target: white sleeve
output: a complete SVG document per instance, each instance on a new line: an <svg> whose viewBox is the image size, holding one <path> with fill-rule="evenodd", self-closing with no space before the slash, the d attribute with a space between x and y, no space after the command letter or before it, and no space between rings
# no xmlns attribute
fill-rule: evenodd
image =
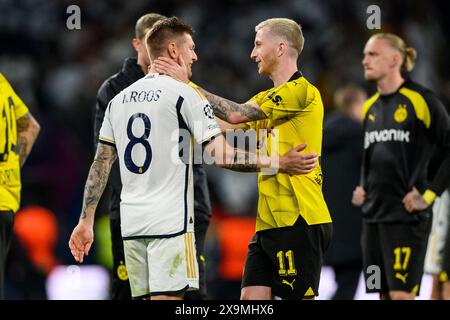
<svg viewBox="0 0 450 320"><path fill-rule="evenodd" d="M191 104L186 101L181 109L181 113L195 139L198 144L201 144L208 141L212 138L217 136L221 134L221 130L215 119L213 110L211 106L207 100L195 99L195 103Z"/></svg>
<svg viewBox="0 0 450 320"><path fill-rule="evenodd" d="M102 143L110 145L115 146L115 142L112 125L111 124L110 114L111 114L110 110L111 110L112 101L110 101L106 109L101 129L100 128L99 138L99 142Z"/></svg>

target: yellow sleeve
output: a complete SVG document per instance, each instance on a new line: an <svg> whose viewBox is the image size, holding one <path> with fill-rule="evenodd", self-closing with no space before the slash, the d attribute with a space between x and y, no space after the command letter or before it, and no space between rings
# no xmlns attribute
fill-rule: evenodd
<svg viewBox="0 0 450 320"><path fill-rule="evenodd" d="M249 121L251 122L247 122L244 124L248 125L249 129L251 129L256 130L256 126L257 122L255 121Z"/></svg>
<svg viewBox="0 0 450 320"><path fill-rule="evenodd" d="M15 92L5 77L0 73L0 86L13 101L14 107L15 107L15 111L16 119L20 118L27 114L29 111L27 107L17 94Z"/></svg>
<svg viewBox="0 0 450 320"><path fill-rule="evenodd" d="M266 90L255 95L246 102L252 102L256 103L259 107L263 102L264 98L267 92ZM257 120L259 121L250 121L245 123L249 128L247 129L252 130L250 129L257 130L261 127L261 121Z"/></svg>
<svg viewBox="0 0 450 320"><path fill-rule="evenodd" d="M262 96L256 96L257 98L253 101L257 103L261 109L266 115L269 120L274 120L293 117L300 112L305 111L306 107L314 100L316 94L315 90L308 90L306 86L299 85L294 87L290 84L286 84L281 88L271 93L266 93Z"/></svg>
<svg viewBox="0 0 450 320"><path fill-rule="evenodd" d="M267 91L263 91L255 95L246 102L255 102L259 107L262 103L263 105L265 94L266 96Z"/></svg>
<svg viewBox="0 0 450 320"><path fill-rule="evenodd" d="M267 91L263 91L255 95L246 102L253 102L257 104L260 107L264 104L266 99L267 99L266 94L267 96ZM257 121L254 121L250 122L245 123L252 129L257 130ZM268 115L263 109L262 111L268 116Z"/></svg>

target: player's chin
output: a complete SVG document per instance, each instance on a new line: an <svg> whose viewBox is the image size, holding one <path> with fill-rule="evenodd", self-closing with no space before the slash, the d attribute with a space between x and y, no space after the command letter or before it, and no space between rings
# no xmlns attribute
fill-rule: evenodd
<svg viewBox="0 0 450 320"><path fill-rule="evenodd" d="M258 69L258 73L261 75L267 75L268 74L266 70L264 68L260 67Z"/></svg>
<svg viewBox="0 0 450 320"><path fill-rule="evenodd" d="M376 81L377 79L377 78L373 73L366 71L364 74L365 80L368 81Z"/></svg>

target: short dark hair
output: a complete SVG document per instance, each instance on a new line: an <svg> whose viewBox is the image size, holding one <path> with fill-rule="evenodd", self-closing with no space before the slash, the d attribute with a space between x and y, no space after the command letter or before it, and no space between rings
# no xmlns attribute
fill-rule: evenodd
<svg viewBox="0 0 450 320"><path fill-rule="evenodd" d="M140 17L137 21L135 27L135 37L141 41L145 38L146 34L153 26L157 21L165 19L166 17L162 15L155 13L149 13Z"/></svg>
<svg viewBox="0 0 450 320"><path fill-rule="evenodd" d="M161 55L165 49L169 40L172 40L186 33L192 36L194 32L192 28L183 22L178 18L176 16L157 21L150 30L147 34L145 41L151 60L155 59Z"/></svg>

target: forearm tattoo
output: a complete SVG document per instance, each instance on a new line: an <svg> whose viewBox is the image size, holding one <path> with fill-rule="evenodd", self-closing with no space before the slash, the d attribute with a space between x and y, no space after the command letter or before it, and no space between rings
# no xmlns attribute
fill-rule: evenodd
<svg viewBox="0 0 450 320"><path fill-rule="evenodd" d="M22 118L17 119L17 132L20 133L25 131L29 128L31 119L31 115L29 114L27 114L21 117Z"/></svg>
<svg viewBox="0 0 450 320"><path fill-rule="evenodd" d="M203 89L201 89L210 103L213 109L216 116L225 121L230 122L230 117L231 113L236 112L240 113L243 116L247 117L249 121L258 120L267 118L264 112L261 110L248 103L242 104L237 103L213 94Z"/></svg>
<svg viewBox="0 0 450 320"><path fill-rule="evenodd" d="M30 137L28 132L30 128L31 116L30 114L27 114L16 120L17 132L17 142L16 151L19 156L20 166L23 166L31 150L31 147L34 141L30 141Z"/></svg>
<svg viewBox="0 0 450 320"><path fill-rule="evenodd" d="M256 155L253 154L243 150L235 148L235 153L233 162L234 163L223 166L227 169L240 172L259 172L261 168L258 168Z"/></svg>
<svg viewBox="0 0 450 320"><path fill-rule="evenodd" d="M112 165L117 158L117 153L115 147L99 143L96 156L90 169L84 191L84 196L81 219L85 219L87 216L87 210L91 208L95 210L106 185L108 180L110 170Z"/></svg>
<svg viewBox="0 0 450 320"><path fill-rule="evenodd" d="M17 140L17 150L19 157L20 166L22 167L26 160L28 156L29 152L27 152L29 143L27 138L24 136L18 135Z"/></svg>

